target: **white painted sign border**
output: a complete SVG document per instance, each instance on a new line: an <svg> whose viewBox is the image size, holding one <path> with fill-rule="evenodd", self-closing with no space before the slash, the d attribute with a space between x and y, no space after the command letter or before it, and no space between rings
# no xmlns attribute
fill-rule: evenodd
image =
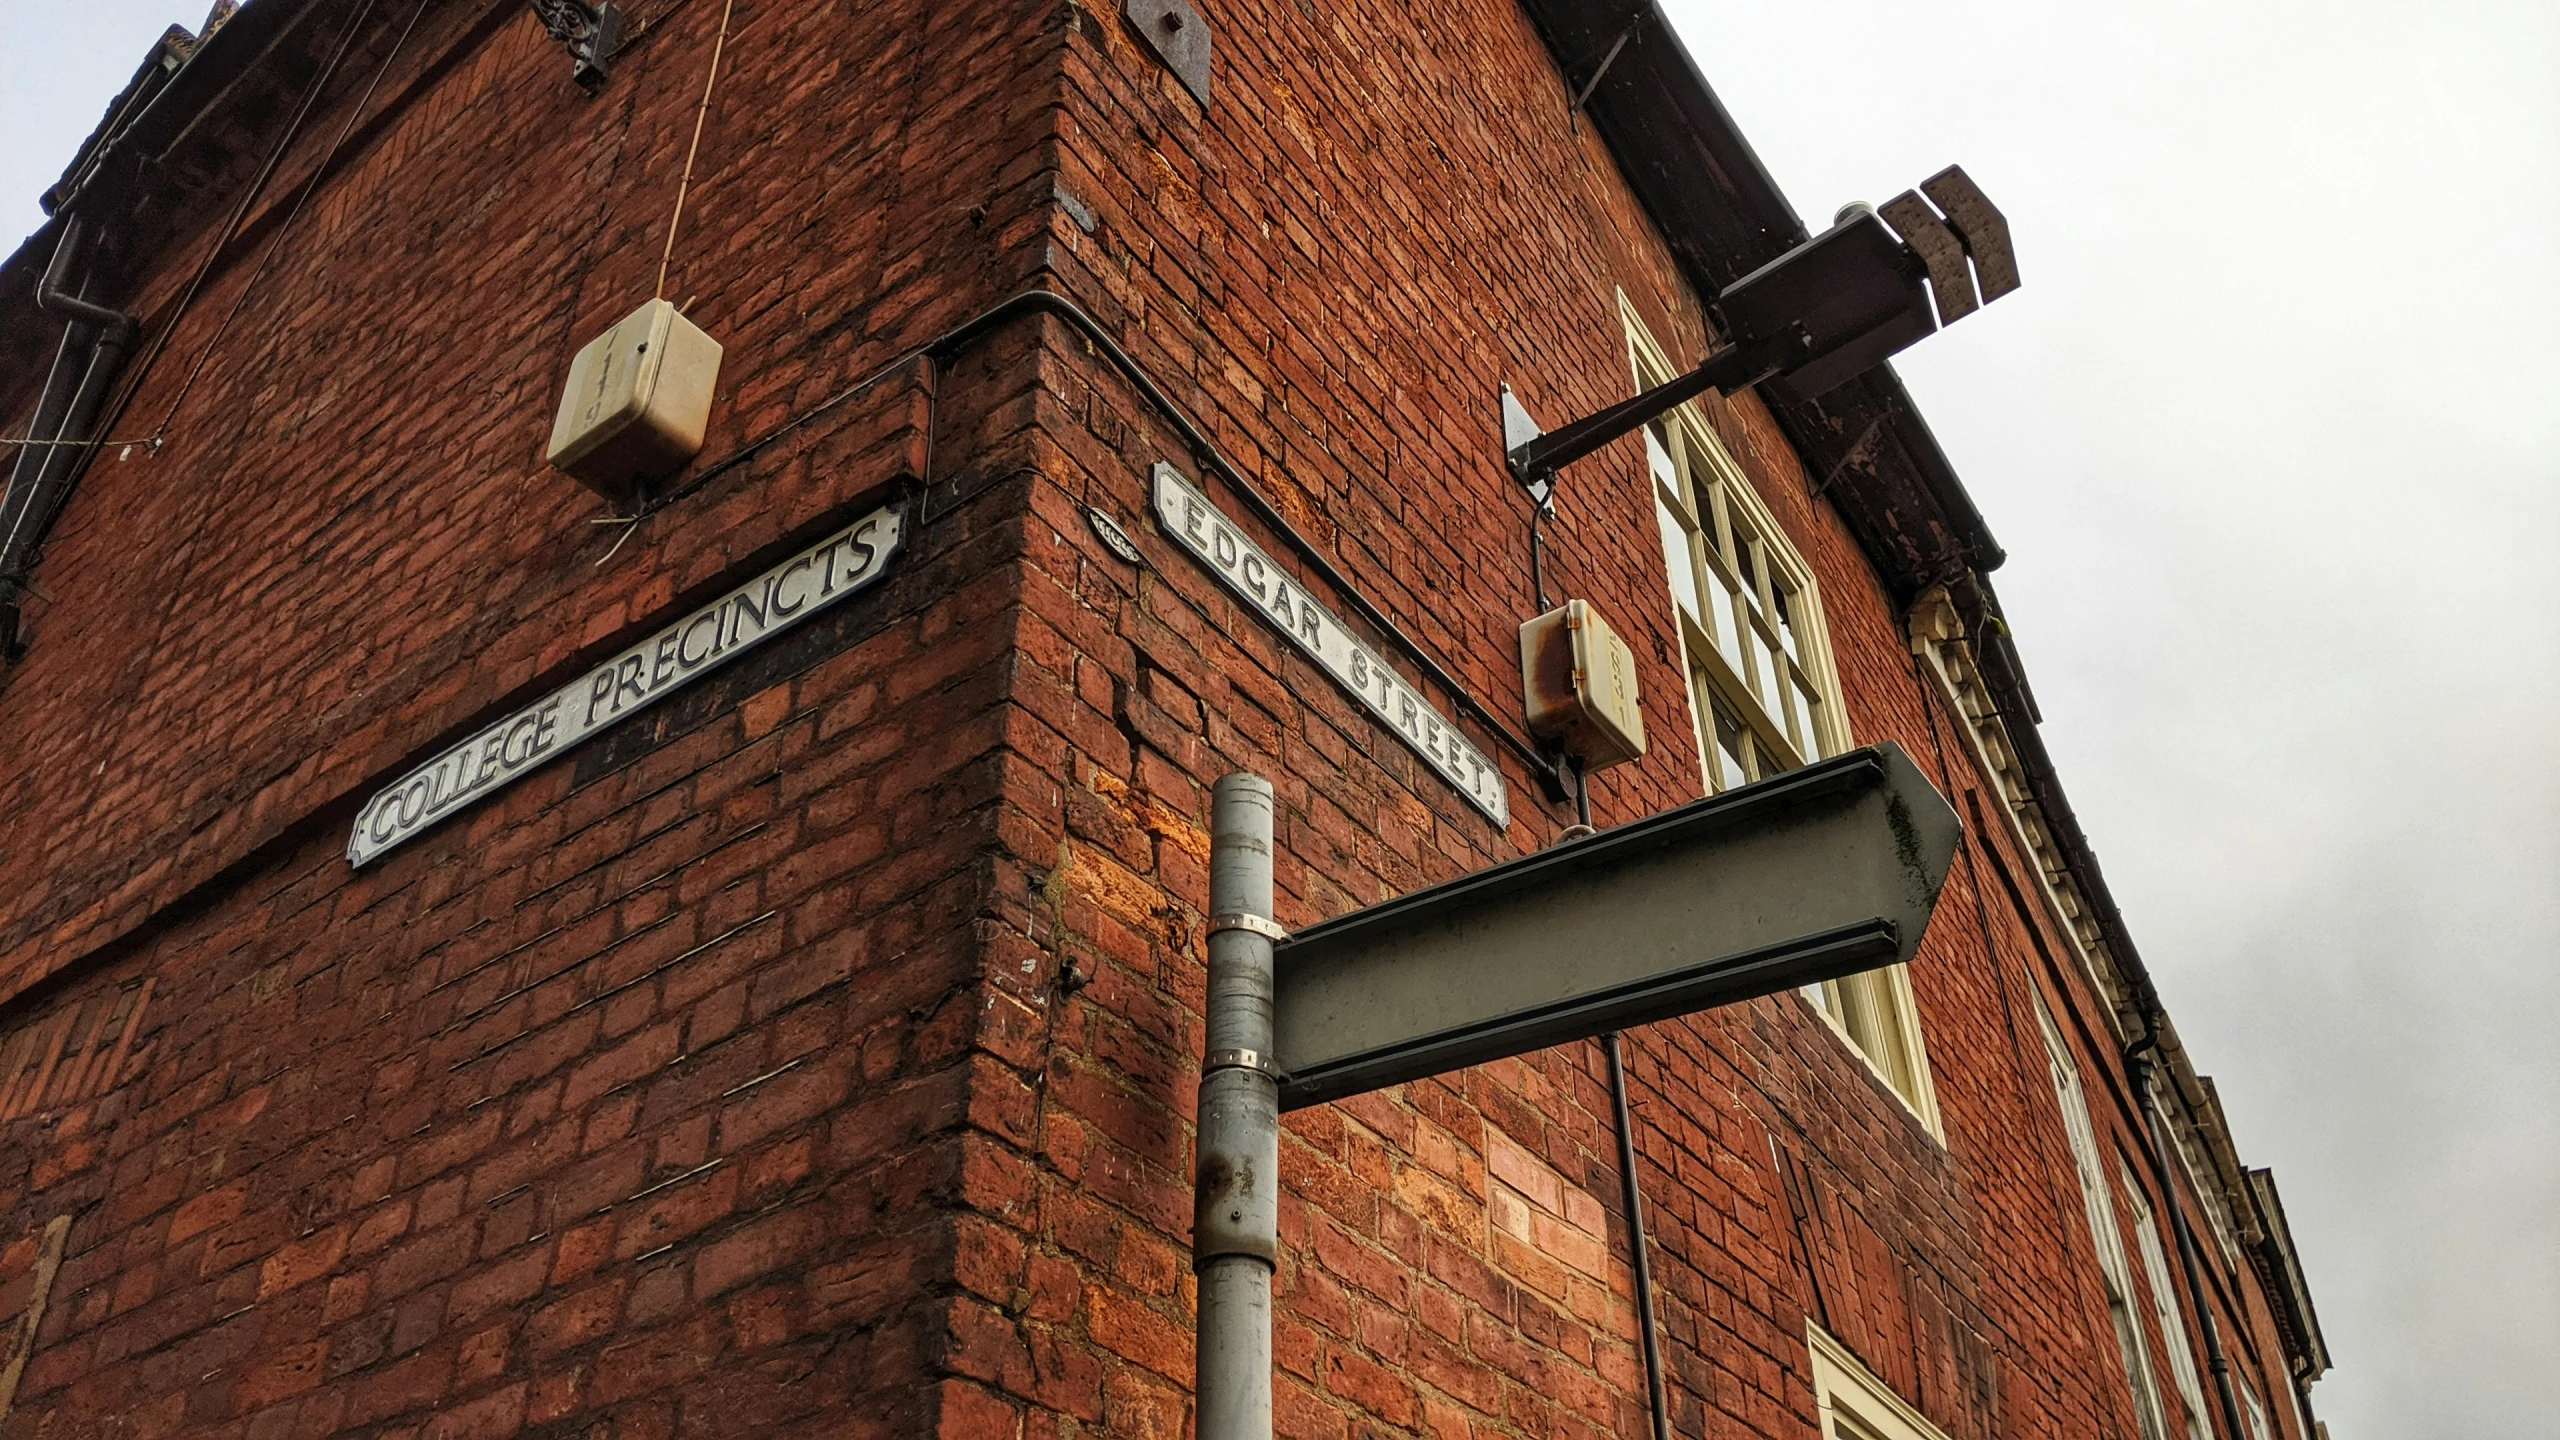
<svg viewBox="0 0 2560 1440"><path fill-rule="evenodd" d="M615 655L531 705L497 720L377 793L358 814L346 851L351 864L360 867L552 760L590 735L648 706L873 583L904 541L903 507L893 505L871 512Z"/></svg>
<svg viewBox="0 0 2560 1440"><path fill-rule="evenodd" d="M1499 826L1508 825L1507 789L1498 766L1461 735L1454 724L1299 586L1201 492L1169 464L1159 462L1153 470L1153 502L1160 527L1333 678L1429 766Z"/></svg>

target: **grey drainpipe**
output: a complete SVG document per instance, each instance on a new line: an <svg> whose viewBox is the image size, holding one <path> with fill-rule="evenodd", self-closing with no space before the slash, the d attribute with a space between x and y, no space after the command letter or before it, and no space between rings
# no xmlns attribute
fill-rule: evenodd
<svg viewBox="0 0 2560 1440"><path fill-rule="evenodd" d="M92 449L89 431L137 336L137 327L131 316L73 293L67 282L86 234L86 223L76 215L67 218L55 252L36 290L38 309L63 316L70 322L28 438L32 443L21 447L0 512L6 519L5 533L0 535L0 654L13 661L20 655L18 603L51 520ZM65 395L62 385L83 331L89 332L89 353L77 384Z"/></svg>
<svg viewBox="0 0 2560 1440"><path fill-rule="evenodd" d="M2147 1148L2173 1232L2191 1308L2196 1315L2230 1440L2251 1440L2243 1425L2226 1355L2221 1343L2218 1326L2202 1285L2197 1243L2186 1219L2168 1160L2169 1140L2166 1117L2152 1085L2162 1012L2155 1000L2142 1007L2143 1033L2123 1052L2130 1080L2148 1121Z"/></svg>

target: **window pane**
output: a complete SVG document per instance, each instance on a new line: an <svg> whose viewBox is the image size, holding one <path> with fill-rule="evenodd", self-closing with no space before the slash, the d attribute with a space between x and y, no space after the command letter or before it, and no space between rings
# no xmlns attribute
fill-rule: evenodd
<svg viewBox="0 0 2560 1440"><path fill-rule="evenodd" d="M1761 583L1758 557L1750 535L1737 523L1734 527L1732 557L1745 597L1756 611L1761 602Z"/></svg>
<svg viewBox="0 0 2560 1440"><path fill-rule="evenodd" d="M1713 639L1719 651L1738 673L1744 672L1742 653L1737 639L1740 623L1736 607L1738 603L1724 578L1711 574L1707 587L1709 598L1714 608Z"/></svg>
<svg viewBox="0 0 2560 1440"><path fill-rule="evenodd" d="M1773 586L1774 616L1783 648L1789 657L1801 663L1802 657L1794 627L1794 611L1800 602L1782 585Z"/></svg>
<svg viewBox="0 0 2560 1440"><path fill-rule="evenodd" d="M1678 468L1665 444L1658 426L1649 423L1643 429L1649 471L1657 484L1666 492L1695 509L1680 479Z"/></svg>
<svg viewBox="0 0 2560 1440"><path fill-rule="evenodd" d="M1746 782L1748 774L1745 767L1746 743L1741 725L1720 703L1712 707L1716 744L1714 748L1719 772L1714 781L1715 787L1720 791L1734 788Z"/></svg>
<svg viewBox="0 0 2560 1440"><path fill-rule="evenodd" d="M1707 622L1698 612L1698 579L1690 547L1690 533L1658 495L1656 510L1669 583L1674 597L1692 618L1703 626Z"/></svg>
<svg viewBox="0 0 2560 1440"><path fill-rule="evenodd" d="M1784 662L1776 657L1775 649L1764 634L1755 629L1752 633L1751 649L1754 661L1759 698L1772 716L1781 715L1786 702L1778 681L1779 669Z"/></svg>
<svg viewBox="0 0 2560 1440"><path fill-rule="evenodd" d="M1792 768L1791 762L1775 747L1763 744L1755 734L1750 737L1756 778L1766 779Z"/></svg>
<svg viewBox="0 0 2560 1440"><path fill-rule="evenodd" d="M1821 703L1801 674L1794 677L1790 688L1794 698L1795 726L1800 750L1809 759L1820 758L1821 746L1814 720Z"/></svg>

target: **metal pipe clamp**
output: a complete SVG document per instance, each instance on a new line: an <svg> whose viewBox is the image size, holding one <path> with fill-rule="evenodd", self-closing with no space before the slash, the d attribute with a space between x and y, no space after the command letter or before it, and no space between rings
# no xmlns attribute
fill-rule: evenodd
<svg viewBox="0 0 2560 1440"><path fill-rule="evenodd" d="M1245 912L1231 912L1212 916L1206 932L1212 935L1224 931L1243 931L1259 935L1276 942L1287 940L1288 932L1271 919Z"/></svg>

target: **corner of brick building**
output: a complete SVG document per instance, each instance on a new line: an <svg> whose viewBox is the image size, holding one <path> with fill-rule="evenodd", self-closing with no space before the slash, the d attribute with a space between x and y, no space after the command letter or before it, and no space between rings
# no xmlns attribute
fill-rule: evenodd
<svg viewBox="0 0 2560 1440"><path fill-rule="evenodd" d="M6 1436L126 1419L134 1434L1183 1435L1189 1410L1191 1080L1198 1067L1208 785L1237 767L1271 776L1281 797L1280 921L1293 927L1543 846L1571 820L1506 756L1514 817L1497 830L1149 526L1148 472L1160 460L1207 484L1199 453L1088 337L1056 315L1018 318L948 364L879 384L646 525L606 568L585 497L517 454L547 420L560 344L616 317L656 255L639 242L578 250L581 279L533 326L496 327L475 377L502 416L449 440L450 396L375 443L450 468L455 492L420 496L332 469L297 421L241 440L281 460L272 486L209 499L225 471L179 456L181 486L97 466L48 563L66 576L117 574L120 527L194 528L173 582L199 615L124 593L66 607L0 702L0 726L113 711L127 651L213 698L144 706L164 734L286 694L359 696L249 725L224 757L120 751L105 808L166 838L51 868L57 891L0 909L14 1033L88 1047L138 1013L125 1082L0 1124L9 1239L76 1221ZM1219 11L1223 80L1203 112L1102 4L868 11L837 35L828 7L747 18L733 83L787 125L756 146L707 139L703 213L740 215L701 254L759 283L701 287L735 365L705 454L724 454L818 407L936 331L1035 283L1073 297L1358 585L1506 715L1529 586L1522 503L1499 467L1493 385L1512 378L1550 422L1624 394L1617 294L1682 354L1706 343L1698 304L1512 4L1363 8L1358 33L1275 3ZM1814 1426L1804 1325L1820 1323L1953 1434L2091 1433L2121 1424L2055 1176L2070 1167L2030 1095L2029 922L1962 864L1914 973L1949 1138L1943 1145L1793 996L1648 1028L1629 1046L1677 1430L1793 1437ZM1278 1319L1279 1433L1621 1435L1646 1423L1608 1087L1594 1047L1576 1044L1288 1116ZM908 501L914 546L874 594L363 871L338 854L353 800L446 735L859 503ZM1823 587L1855 734L1898 741L1957 799L1985 784L1913 668L1896 598L1755 397L1706 408ZM557 163L532 140L478 165L528 183L473 184L399 129L347 177L351 218L420 217L457 284L522 285L470 238L535 223ZM1674 654L1639 469L1607 451L1564 490L1548 585L1597 599L1643 654ZM599 215L672 179L715 7L694 6L597 100L624 137L579 161ZM421 115L499 106L560 56L520 23L452 70ZM446 323L378 282L293 333L326 358ZM419 619L386 653L348 663L330 643L366 618L310 575L318 557L409 598ZM1695 758L1664 743L1594 787L1604 825L1694 797ZM225 675L224 618L253 603L299 617L281 650ZM1675 674L1646 676L1648 732L1689 734ZM854 99L841 60L866 35L896 95ZM367 379L279 379L318 416ZM78 752L55 735L12 791L52 818L34 779ZM0 1249L0 1307L37 1252ZM1096 532L1097 510L1135 539L1132 565ZM785 150L838 144L834 170ZM1368 44L1357 76L1328 47Z"/></svg>
<svg viewBox="0 0 2560 1440"><path fill-rule="evenodd" d="M917 383L883 383L649 522L614 558L565 479L521 481L508 433L549 412L549 349L530 336L492 337L491 353L531 370L492 392L496 414L447 444L452 407L415 411L372 444L465 463L467 480L431 498L312 461L290 431L238 437L234 452L282 457L263 487L190 487L98 464L57 534L46 572L65 596L0 702L19 730L144 702L165 743L110 753L118 783L84 803L154 816L140 852L11 849L44 872L0 917L12 1066L0 1162L10 1240L73 1221L3 1433L458 1434L920 1434L967 1414L936 1382L966 1334L953 1292L1023 1135L1016 1077L1055 976L1019 971L1001 914L1010 680L1037 366L1009 332ZM449 732L855 506L904 498L909 549L877 589L363 870L342 854L354 802ZM985 142L958 156L873 146L918 224L742 300L703 286L734 355L707 456L775 427L1028 274L1045 224L1037 46L1028 101L978 109ZM435 230L460 203L540 205L539 186L457 187L419 137L553 59L536 28L468 39L377 146L330 184ZM390 291L351 286L294 338L314 357L439 323L432 275ZM374 627L309 583L324 565L400 586L417 623L348 670L330 652ZM119 528L194 521L160 586L120 588ZM770 25L729 83L805 96L791 69L825 53ZM696 205L812 178L707 150ZM264 382L393 409L378 369L340 363L341 379L293 366ZM905 119L985 106L1011 76L983 65ZM586 274L565 332L609 319L630 279ZM63 756L22 749L10 789L32 819ZM707 268L754 263L783 235L747 226L711 242ZM326 711L248 703L286 683L361 687ZM223 640L245 607L269 613L284 665ZM32 1298L32 1251L0 1252L0 1300ZM273 538L336 510L292 564ZM516 283L449 248L484 291ZM255 375L210 378L217 413ZM228 732L227 755L164 741ZM447 526L477 506L507 527ZM160 467L200 468L184 443Z"/></svg>

